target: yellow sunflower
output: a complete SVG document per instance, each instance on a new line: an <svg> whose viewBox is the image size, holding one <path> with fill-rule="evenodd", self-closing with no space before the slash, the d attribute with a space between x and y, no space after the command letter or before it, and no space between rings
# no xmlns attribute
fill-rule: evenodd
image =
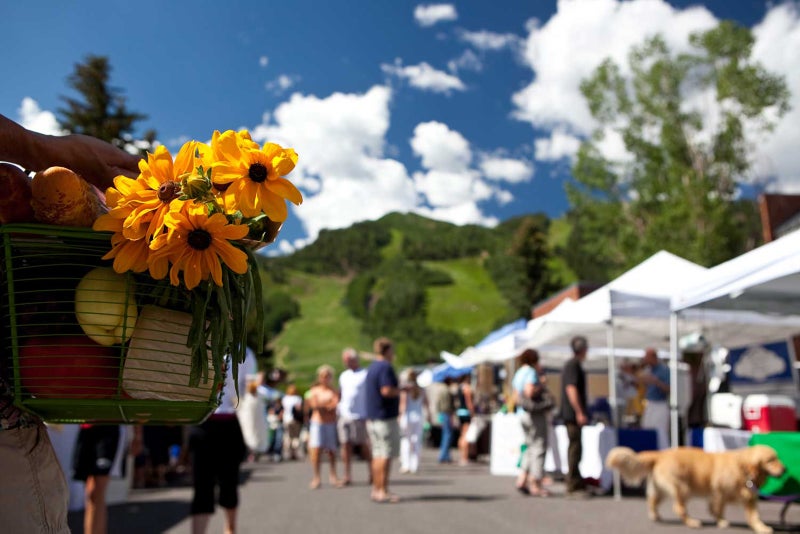
<svg viewBox="0 0 800 534"><path fill-rule="evenodd" d="M298 159L296 152L290 148L285 149L279 145L267 142L260 150L257 144L251 140L247 132L239 133L229 130L212 138L212 148L216 162L213 164L212 180L217 188L222 189L223 202L227 209L238 209L246 217L255 217L263 213L272 220L278 222L285 221L288 215L285 199L297 205L302 204L302 194L289 180L282 178L293 170Z"/></svg>
<svg viewBox="0 0 800 534"><path fill-rule="evenodd" d="M229 240L241 239L247 235L249 228L245 225L229 224L227 217L220 212L209 216L207 207L202 203L188 202L184 211L170 211L164 217L164 221L170 232L162 233L154 238L150 245L151 251L148 262L155 266L158 275L166 258L172 265L169 271L171 285L180 285L179 274L182 270L185 286L190 290L197 286L202 280L207 280L210 276L219 287L223 285L222 278L221 259L234 273L243 274L248 270L247 256L245 252L232 245Z"/></svg>
<svg viewBox="0 0 800 534"><path fill-rule="evenodd" d="M114 259L112 266L117 273L124 273L128 270L139 273L149 269L152 276L157 270L160 263L154 262L153 268L147 263L150 252L148 241L144 239L132 240L125 238L122 231L126 211L130 212L130 208L114 208L118 212L113 216L109 213L97 219L93 227L95 231L109 231L114 232L111 238L112 249L101 258L105 259ZM162 264L162 279L166 274L166 270Z"/></svg>
<svg viewBox="0 0 800 534"><path fill-rule="evenodd" d="M196 141L190 141L183 145L176 156L174 162L168 150L162 145L156 148L155 153L149 154L146 162L140 161L140 174L137 179L138 187L131 187L124 195L123 205L132 208L123 225L123 233L126 238L133 240L144 238L148 241L161 232L164 226L165 213L181 209L185 201L179 200L181 193L181 179L194 172L197 166L203 164L203 153L209 153L208 147ZM201 154L200 158L195 157L198 150Z"/></svg>

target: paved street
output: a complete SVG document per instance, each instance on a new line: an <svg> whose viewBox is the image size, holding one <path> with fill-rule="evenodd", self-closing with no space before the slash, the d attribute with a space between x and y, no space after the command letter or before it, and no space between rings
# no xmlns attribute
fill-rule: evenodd
<svg viewBox="0 0 800 534"><path fill-rule="evenodd" d="M670 506L663 506L664 523L655 524L647 520L643 496L632 495L617 501L610 497L598 497L584 501L567 500L559 495L564 489L557 482L552 488L554 495L547 499L524 497L513 490L513 478L490 476L487 462L463 467L436 464L433 450L426 450L420 473L416 475L393 474L392 489L404 498L399 504L374 504L369 499L365 465L361 461L355 466L356 485L336 490L325 484L320 490L309 491L310 465L300 462L271 463L266 460L244 465L239 514L239 533L311 533L381 534L382 528L388 533L465 533L500 534L577 532L671 534L697 532L677 522ZM164 489L133 490L126 504L110 507L109 532L113 534L190 533L190 523L187 516L191 494L189 486ZM727 516L733 526L720 530L712 524L704 501L696 500L690 503L690 512L704 521L706 533L747 533L739 507L728 507ZM759 506L765 521L774 526L778 523L780 506L774 503L762 502ZM800 531L800 504L789 509L786 531ZM223 514L218 511L213 518L209 533L223 532ZM82 533L82 513L71 513L70 524L75 534Z"/></svg>

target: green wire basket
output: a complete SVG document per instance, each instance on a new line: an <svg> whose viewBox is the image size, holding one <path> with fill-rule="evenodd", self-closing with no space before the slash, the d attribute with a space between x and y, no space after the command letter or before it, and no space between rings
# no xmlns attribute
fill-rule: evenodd
<svg viewBox="0 0 800 534"><path fill-rule="evenodd" d="M186 343L192 316L182 309L188 298L186 290L170 286L166 281L155 281L146 274L114 274L110 262L101 259L110 249L110 234L89 229L32 224L8 224L0 227L2 254L0 285L0 350L11 357L11 368L3 370L13 389L15 405L54 423L193 424L203 421L218 406L224 377L210 370L208 380L194 387L189 385L191 358Z"/></svg>

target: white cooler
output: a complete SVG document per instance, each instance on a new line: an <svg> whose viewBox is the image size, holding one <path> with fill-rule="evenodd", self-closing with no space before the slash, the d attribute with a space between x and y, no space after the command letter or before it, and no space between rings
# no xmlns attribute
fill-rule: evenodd
<svg viewBox="0 0 800 534"><path fill-rule="evenodd" d="M713 426L739 429L743 428L742 412L744 397L739 394L727 393L714 393L709 397L708 412L709 421Z"/></svg>
<svg viewBox="0 0 800 534"><path fill-rule="evenodd" d="M744 427L753 432L792 431L797 431L796 406L795 402L791 397L776 395L754 394L746 396L742 407Z"/></svg>

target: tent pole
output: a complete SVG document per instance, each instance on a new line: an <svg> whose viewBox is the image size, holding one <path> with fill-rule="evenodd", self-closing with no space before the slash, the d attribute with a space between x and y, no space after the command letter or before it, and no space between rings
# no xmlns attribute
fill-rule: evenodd
<svg viewBox="0 0 800 534"><path fill-rule="evenodd" d="M671 445L673 448L679 446L679 418L678 395L678 316L678 312L671 312L670 319L670 389L669 393L670 399L670 417Z"/></svg>
<svg viewBox="0 0 800 534"><path fill-rule="evenodd" d="M614 350L615 344L614 335L613 320L607 321L607 337L609 377L609 392L612 422L614 434L618 435L619 421L619 411L617 407L616 374L616 370ZM619 471L613 470L613 496L615 500L621 500L621 485ZM602 461L605 462L605 457Z"/></svg>

